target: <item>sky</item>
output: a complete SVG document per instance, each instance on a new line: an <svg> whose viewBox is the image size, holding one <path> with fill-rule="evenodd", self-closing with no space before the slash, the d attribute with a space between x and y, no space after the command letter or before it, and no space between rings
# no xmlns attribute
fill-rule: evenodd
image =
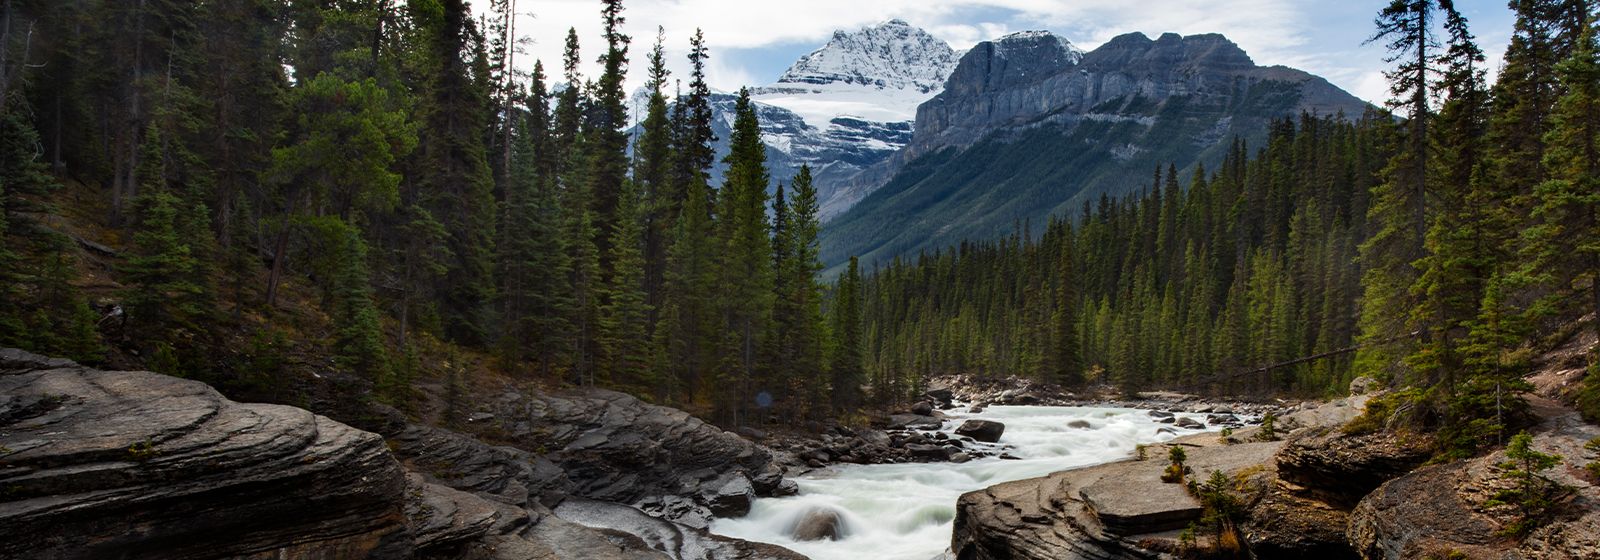
<svg viewBox="0 0 1600 560"><path fill-rule="evenodd" d="M938 0L624 0L625 33L631 36L629 89L642 86L645 57L662 27L674 79L686 79L688 38L700 27L711 51L707 77L714 88L725 91L771 83L796 59L826 44L835 30L854 30L898 17L961 49L1016 31L1050 30L1088 51L1123 33L1142 32L1152 37L1169 31L1182 34L1221 33L1240 45L1260 65L1285 65L1314 73L1366 100L1380 104L1389 97L1382 72L1388 67L1381 44L1364 44L1372 34L1374 17L1387 0ZM599 73L595 61L602 49L598 0L516 0L516 33L523 43L517 66L528 71L540 59L550 75L558 75L564 38L569 27L578 30L587 77ZM1510 36L1513 20L1504 0L1456 0L1490 61L1491 79Z"/></svg>

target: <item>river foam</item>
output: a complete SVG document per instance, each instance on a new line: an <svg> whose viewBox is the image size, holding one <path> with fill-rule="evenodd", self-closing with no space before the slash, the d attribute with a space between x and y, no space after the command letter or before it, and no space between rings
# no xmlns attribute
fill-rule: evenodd
<svg viewBox="0 0 1600 560"><path fill-rule="evenodd" d="M781 545L818 560L928 560L943 553L949 545L957 498L962 494L997 484L1131 457L1139 444L1163 442L1195 430L1177 430L1177 434L1160 431L1171 426L1158 423L1143 410L1079 407L991 406L981 413L969 415L963 408L952 411L942 430L949 433L967 417L1001 421L1007 426L999 443L1011 446L1009 453L1019 459L982 458L962 464L942 463L863 465L843 465L795 479L802 491L794 497L758 499L746 517L716 520L711 532L738 538ZM839 540L796 541L791 534L808 513L816 510L833 511L843 521ZM1088 422L1088 428L1071 426L1076 421ZM1204 414L1178 414L1193 417L1204 422Z"/></svg>

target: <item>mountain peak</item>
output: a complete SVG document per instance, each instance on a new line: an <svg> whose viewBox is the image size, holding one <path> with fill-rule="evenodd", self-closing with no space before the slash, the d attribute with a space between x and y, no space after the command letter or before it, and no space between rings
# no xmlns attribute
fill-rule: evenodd
<svg viewBox="0 0 1600 560"><path fill-rule="evenodd" d="M1066 70L1084 59L1085 53L1066 39L1049 31L1023 31L1009 34L994 40L980 43L964 55L960 63L952 73L945 87L959 95L968 95L981 91L996 90L1039 81Z"/></svg>
<svg viewBox="0 0 1600 560"><path fill-rule="evenodd" d="M913 90L925 94L941 89L945 77L958 61L955 51L945 42L900 19L891 20L852 32L836 31L827 45L801 58L780 77L776 85L815 85L846 84L883 89Z"/></svg>

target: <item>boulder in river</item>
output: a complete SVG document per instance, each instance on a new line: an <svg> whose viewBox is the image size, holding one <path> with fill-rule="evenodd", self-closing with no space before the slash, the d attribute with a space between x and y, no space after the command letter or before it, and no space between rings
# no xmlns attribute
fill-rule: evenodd
<svg viewBox="0 0 1600 560"><path fill-rule="evenodd" d="M940 461L944 461L949 459L950 453L946 447L938 445L924 444L907 444L905 447L906 451L915 457Z"/></svg>
<svg viewBox="0 0 1600 560"><path fill-rule="evenodd" d="M910 413L921 416L930 416L934 410L934 406L929 401L919 401L910 406Z"/></svg>
<svg viewBox="0 0 1600 560"><path fill-rule="evenodd" d="M1006 425L996 421L977 419L970 419L963 422L954 432L958 435L970 437L977 441L991 443L998 442L1004 431Z"/></svg>
<svg viewBox="0 0 1600 560"><path fill-rule="evenodd" d="M1094 426L1087 420L1078 419L1067 422L1067 427L1077 429L1090 429Z"/></svg>
<svg viewBox="0 0 1600 560"><path fill-rule="evenodd" d="M712 513L720 517L739 517L748 513L755 498L755 492L750 480L743 473L733 472L719 477L706 486L700 495Z"/></svg>
<svg viewBox="0 0 1600 560"><path fill-rule="evenodd" d="M838 540L848 535L848 528L842 516L835 509L818 507L807 511L800 516L789 532L791 537L799 541Z"/></svg>
<svg viewBox="0 0 1600 560"><path fill-rule="evenodd" d="M1188 429L1202 429L1205 427L1201 422L1189 417L1181 417L1176 420L1175 425L1176 427Z"/></svg>
<svg viewBox="0 0 1600 560"><path fill-rule="evenodd" d="M890 417L888 429L897 429L930 430L939 429L942 425L942 421L936 417L925 415L903 414L895 414Z"/></svg>

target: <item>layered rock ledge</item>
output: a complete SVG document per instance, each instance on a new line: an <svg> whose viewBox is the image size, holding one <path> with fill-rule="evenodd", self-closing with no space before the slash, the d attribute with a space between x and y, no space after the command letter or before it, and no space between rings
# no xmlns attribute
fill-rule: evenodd
<svg viewBox="0 0 1600 560"><path fill-rule="evenodd" d="M406 423L393 417L377 422L396 435L391 441L291 406L234 403L202 383L146 372L106 372L9 349L0 349L0 559L154 558L341 559L357 558L654 560L668 558L803 559L787 549L708 535L701 529L647 516L625 505L606 504L639 519L593 527L560 517L550 509L577 492L628 487L627 497L684 485L688 476L636 482L615 478L629 464L598 453L606 467L584 472L575 458L589 454L557 455L561 463L515 447L490 445L448 430ZM642 460L698 456L700 462L719 461L721 447L672 448L678 441L662 438ZM693 433L705 425L665 414ZM617 430L641 417L625 415L609 423ZM706 467L713 478L743 471ZM675 534L675 542L663 543L660 534Z"/></svg>

